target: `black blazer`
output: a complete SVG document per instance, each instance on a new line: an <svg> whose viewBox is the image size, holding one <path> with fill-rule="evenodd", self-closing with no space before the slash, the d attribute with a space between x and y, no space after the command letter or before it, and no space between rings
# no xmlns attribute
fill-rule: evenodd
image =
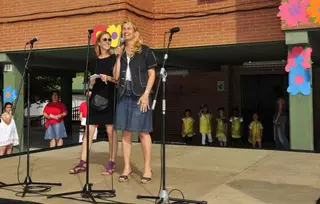
<svg viewBox="0 0 320 204"><path fill-rule="evenodd" d="M157 67L157 62L156 58L152 49L145 45L142 45L142 48L140 53L135 53L131 58L129 64L131 73L132 81L132 92L137 96L141 96L145 91L147 85L148 77L148 70ZM124 52L121 57L120 76L119 88L118 93L120 97L124 94L126 85L126 74L128 62L126 53Z"/></svg>

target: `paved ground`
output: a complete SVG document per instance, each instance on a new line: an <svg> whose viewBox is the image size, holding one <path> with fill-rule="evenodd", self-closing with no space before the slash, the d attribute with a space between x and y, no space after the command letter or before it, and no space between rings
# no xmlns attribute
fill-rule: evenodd
<svg viewBox="0 0 320 204"><path fill-rule="evenodd" d="M169 191L176 188L180 189L188 199L205 200L209 203L226 204L313 204L320 196L320 155L311 153L285 152L281 151L222 148L167 145L167 187ZM54 188L47 194L58 193L68 191L81 190L85 182L85 174L75 175L69 175L67 171L78 162L80 147L71 147L62 149L31 154L31 176L34 181L62 182L63 186ZM133 147L132 162L134 172L128 183L118 183L117 179L123 166L121 150L117 159L117 168L114 178L114 187L117 192L117 196L111 200L120 202L146 204L155 202L136 200L136 194L151 195L157 195L160 183L160 145L153 145L152 161L154 174L152 183L147 185L140 184L139 180L143 170L142 166L143 162L140 144L135 143ZM100 175L106 162L108 146L107 142L98 142L92 147L90 181L94 184L93 189L110 189L112 184L112 177ZM0 159L1 172L0 181L6 183L17 182L16 173L18 157ZM43 203L80 203L79 201L57 198L47 199L43 196L30 195L25 200ZM6 190L0 188L0 198L19 199L12 190L20 191L22 187L13 187ZM26 159L23 155L20 171L20 180L24 179L26 171ZM182 197L178 192L172 192L171 197ZM80 199L80 195L75 195L74 198Z"/></svg>

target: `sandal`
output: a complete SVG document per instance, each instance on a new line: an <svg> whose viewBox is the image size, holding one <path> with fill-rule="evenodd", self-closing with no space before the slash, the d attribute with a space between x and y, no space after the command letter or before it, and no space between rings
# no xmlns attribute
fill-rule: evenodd
<svg viewBox="0 0 320 204"><path fill-rule="evenodd" d="M152 178L150 177L142 177L140 182L142 183L140 184L147 184L151 182Z"/></svg>
<svg viewBox="0 0 320 204"><path fill-rule="evenodd" d="M77 174L83 172L87 171L86 170L86 165L85 167L86 162L84 160L80 160L80 161L77 166L76 166L68 172L71 174Z"/></svg>
<svg viewBox="0 0 320 204"><path fill-rule="evenodd" d="M115 170L115 162L111 161L108 161L107 165L105 169L102 173L102 175L111 175Z"/></svg>
<svg viewBox="0 0 320 204"><path fill-rule="evenodd" d="M145 177L143 176L140 181L142 185L143 184L147 184L151 182L152 178L150 177ZM151 172L151 176L153 174L152 170Z"/></svg>
<svg viewBox="0 0 320 204"><path fill-rule="evenodd" d="M133 171L132 169L128 175L121 175L118 179L119 182L127 182L129 179L129 175L133 173Z"/></svg>

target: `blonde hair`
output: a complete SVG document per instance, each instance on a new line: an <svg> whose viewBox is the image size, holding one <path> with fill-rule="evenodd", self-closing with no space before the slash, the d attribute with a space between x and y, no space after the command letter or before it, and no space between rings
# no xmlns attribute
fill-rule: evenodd
<svg viewBox="0 0 320 204"><path fill-rule="evenodd" d="M110 37L111 39L111 34L109 32L105 31L101 31L96 38L95 47L94 45L95 49L96 57L98 58L101 54L101 49L99 43L100 42L103 35L108 34ZM111 53L111 46L109 50L108 49L110 55Z"/></svg>
<svg viewBox="0 0 320 204"><path fill-rule="evenodd" d="M139 52L141 52L142 48L143 41L141 36L140 35L140 34L137 27L133 22L129 21L124 21L122 25L122 29L123 29L123 25L126 24L132 27L134 31L135 35L134 39L133 40L133 45L132 50L134 53Z"/></svg>

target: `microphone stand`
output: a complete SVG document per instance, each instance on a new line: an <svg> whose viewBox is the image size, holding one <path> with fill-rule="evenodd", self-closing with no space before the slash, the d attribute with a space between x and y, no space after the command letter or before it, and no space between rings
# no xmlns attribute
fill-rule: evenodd
<svg viewBox="0 0 320 204"><path fill-rule="evenodd" d="M171 201L186 203L204 204L208 204L207 203L206 201L201 201L181 199L169 197L169 194L166 188L166 152L165 154L166 141L165 136L166 138L166 84L167 72L165 68L165 65L168 58L168 53L174 32L171 32L165 54L164 55L162 67L160 71L160 76L162 79L162 132L161 130L162 136L162 153L161 157L162 161L161 168L161 179L162 177L161 186L161 190L159 196L151 196L137 195L137 199L155 199L157 202L158 200L157 204L168 203ZM155 108L157 98L161 80L159 80L154 100L152 106L153 111Z"/></svg>
<svg viewBox="0 0 320 204"><path fill-rule="evenodd" d="M22 89L22 85L24 84L24 81L27 85L27 174L25 179L23 183L21 183L19 179L19 174L18 177L18 182L20 183L9 184L1 183L0 188L20 185L23 187L23 191L22 196L23 197L28 193L32 194L49 191L50 190L51 190L50 184L52 186L60 186L63 184L59 183L35 182L33 182L30 176L30 104L30 68L28 67L29 61L33 47L33 42L30 43L30 49L28 55L25 60L25 68L20 83L17 97L15 105L13 107L13 113L15 113L17 102L18 102L20 93ZM27 79L25 79L25 75L27 75ZM34 184L38 186L30 186ZM43 189L44 190L39 190L39 189Z"/></svg>
<svg viewBox="0 0 320 204"><path fill-rule="evenodd" d="M95 197L101 198L104 197L115 197L116 195L115 191L114 189L110 190L92 190L92 188L93 184L89 183L89 125L86 125L86 141L87 139L86 148L87 155L86 158L86 182L83 187L82 191L78 191L68 192L57 194L47 196L47 198L59 197L63 198L63 196L76 194L80 194L83 198L90 198L92 201L92 203L98 203L95 199ZM89 63L90 47L91 35L93 32L93 30L89 28L88 33L88 43L87 47L86 66L84 76L84 85L85 93L88 93L90 80L89 79L89 70L88 72ZM89 121L89 98L88 94L86 94L87 114L87 121ZM94 197L93 193L98 193L98 195Z"/></svg>

